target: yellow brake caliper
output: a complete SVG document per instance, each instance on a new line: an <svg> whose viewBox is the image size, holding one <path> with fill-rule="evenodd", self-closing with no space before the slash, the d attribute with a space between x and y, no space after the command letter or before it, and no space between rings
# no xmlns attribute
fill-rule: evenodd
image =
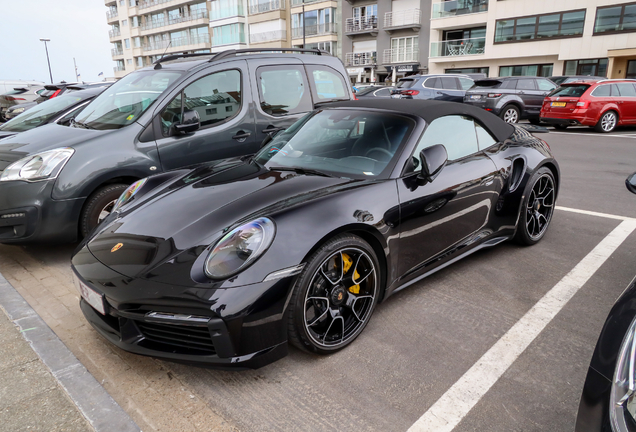
<svg viewBox="0 0 636 432"><path fill-rule="evenodd" d="M353 262L351 258L348 254L343 253L342 255L343 259L343 274L346 274L349 270L353 264ZM360 290L360 286L358 285L354 285L348 288L348 289L351 293L355 294L359 294ZM360 276L357 271L358 270L355 270L353 280L356 280L360 278Z"/></svg>

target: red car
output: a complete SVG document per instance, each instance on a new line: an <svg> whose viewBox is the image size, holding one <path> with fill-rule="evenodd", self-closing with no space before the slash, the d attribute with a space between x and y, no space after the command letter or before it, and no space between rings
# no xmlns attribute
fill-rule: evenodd
<svg viewBox="0 0 636 432"><path fill-rule="evenodd" d="M575 82L563 84L544 99L540 115L541 121L553 125L558 129L564 129L571 125L583 125L594 127L596 131L605 133L613 131L617 126L636 124L636 80L613 79L594 82Z"/></svg>

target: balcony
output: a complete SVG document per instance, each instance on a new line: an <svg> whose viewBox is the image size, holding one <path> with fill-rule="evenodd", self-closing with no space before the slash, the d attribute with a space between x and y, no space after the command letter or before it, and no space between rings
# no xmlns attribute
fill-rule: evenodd
<svg viewBox="0 0 636 432"><path fill-rule="evenodd" d="M484 12L488 11L488 0L452 0L433 4L432 13L432 19L470 14Z"/></svg>
<svg viewBox="0 0 636 432"><path fill-rule="evenodd" d="M111 10L106 12L107 21L110 22L118 18L118 11L116 10Z"/></svg>
<svg viewBox="0 0 636 432"><path fill-rule="evenodd" d="M327 1L328 0L291 0L291 6L294 7L302 6L304 2L305 5ZM332 0L334 1L336 0Z"/></svg>
<svg viewBox="0 0 636 432"><path fill-rule="evenodd" d="M261 43L277 41L286 41L287 37L286 34L286 30L277 30L275 31L271 31L258 33L250 34L250 43L252 44L257 43Z"/></svg>
<svg viewBox="0 0 636 432"><path fill-rule="evenodd" d="M412 48L385 49L383 55L383 64L405 63L409 62L411 63L415 62L419 62L419 48L416 46Z"/></svg>
<svg viewBox="0 0 636 432"><path fill-rule="evenodd" d="M164 9L171 5L184 3L184 0L140 0L138 6L139 10L148 9L154 9L152 10ZM144 13L151 12L152 11L147 11Z"/></svg>
<svg viewBox="0 0 636 432"><path fill-rule="evenodd" d="M475 38L436 42L432 42L429 56L432 57L460 56L484 54L485 44L485 37Z"/></svg>
<svg viewBox="0 0 636 432"><path fill-rule="evenodd" d="M171 49L181 47L193 45L205 45L198 48L210 48L210 37L208 33L203 35L186 37L169 40L164 40L157 42L152 41L152 42L143 45L142 49L144 52L160 50L165 50L169 46Z"/></svg>
<svg viewBox="0 0 636 432"><path fill-rule="evenodd" d="M245 16L245 12L242 0L237 1L233 0L222 0L211 2L210 20L218 20L230 17L241 16Z"/></svg>
<svg viewBox="0 0 636 432"><path fill-rule="evenodd" d="M285 10L285 0L260 0L256 1L250 0L249 5L249 14L251 15L263 13L271 11L281 10Z"/></svg>
<svg viewBox="0 0 636 432"><path fill-rule="evenodd" d="M116 38L121 36L121 30L119 29L113 29L109 31L109 38L111 39Z"/></svg>
<svg viewBox="0 0 636 432"><path fill-rule="evenodd" d="M170 17L166 20L156 21L148 21L140 26L141 31L144 31L167 26L183 23L189 23L192 21L200 20L208 18L208 10L205 11L201 11L195 14L189 15L182 15Z"/></svg>
<svg viewBox="0 0 636 432"><path fill-rule="evenodd" d="M378 21L377 16L373 15L357 18L347 18L345 24L345 33L348 35L366 34L377 35L378 31L377 29L378 25Z"/></svg>
<svg viewBox="0 0 636 432"><path fill-rule="evenodd" d="M116 66L113 68L115 73L123 71L125 71L125 66L121 65L117 66Z"/></svg>
<svg viewBox="0 0 636 432"><path fill-rule="evenodd" d="M116 0L105 0L105 5L108 6L112 5L116 5Z"/></svg>
<svg viewBox="0 0 636 432"><path fill-rule="evenodd" d="M384 30L391 34L394 30L407 29L411 29L417 32L421 27L421 9L410 9L412 10L407 10L385 13L384 20Z"/></svg>
<svg viewBox="0 0 636 432"><path fill-rule="evenodd" d="M121 48L113 48L112 50L111 48L111 53L112 57L121 56L123 56L123 49Z"/></svg>
<svg viewBox="0 0 636 432"><path fill-rule="evenodd" d="M375 51L373 52L347 53L346 52L345 59L345 64L347 67L354 66L365 66L376 65L376 59L377 55Z"/></svg>
<svg viewBox="0 0 636 432"><path fill-rule="evenodd" d="M219 46L237 44L246 44L247 40L246 33L242 32L232 33L219 35L215 36L213 34L211 41L212 46Z"/></svg>
<svg viewBox="0 0 636 432"><path fill-rule="evenodd" d="M305 37L309 37L327 35L331 34L336 35L337 33L337 23L325 23L323 24L311 25L305 26ZM293 27L292 30L292 39L303 39L303 27Z"/></svg>

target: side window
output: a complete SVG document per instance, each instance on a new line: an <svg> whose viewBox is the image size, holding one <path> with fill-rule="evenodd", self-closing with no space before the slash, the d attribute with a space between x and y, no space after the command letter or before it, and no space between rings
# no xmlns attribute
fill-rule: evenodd
<svg viewBox="0 0 636 432"><path fill-rule="evenodd" d="M517 85L517 81L519 80L514 79L516 80L509 80L505 81L501 88L510 89L515 89Z"/></svg>
<svg viewBox="0 0 636 432"><path fill-rule="evenodd" d="M537 79L536 82L538 86L538 89L542 91L550 91L556 88L554 84L547 80L541 79Z"/></svg>
<svg viewBox="0 0 636 432"><path fill-rule="evenodd" d="M237 70L228 70L226 71L218 72L205 76L190 84L178 95L171 101L161 114L162 131L164 136L169 136L172 126L180 122L182 111L186 109L194 110L198 112L202 128L207 127L226 120L237 115L240 110L242 97L241 80L241 73Z"/></svg>
<svg viewBox="0 0 636 432"><path fill-rule="evenodd" d="M535 83L534 85L534 80L530 79L519 79L521 80L517 80L517 82L516 89L521 90L536 90Z"/></svg>
<svg viewBox="0 0 636 432"><path fill-rule="evenodd" d="M468 78L458 77L462 90L467 90L471 88L474 84L474 81Z"/></svg>
<svg viewBox="0 0 636 432"><path fill-rule="evenodd" d="M377 91L373 94L377 97L386 97L390 96L391 89L382 89Z"/></svg>
<svg viewBox="0 0 636 432"><path fill-rule="evenodd" d="M424 87L429 88L441 88L441 83L438 82L438 78L430 78L426 80L424 84Z"/></svg>
<svg viewBox="0 0 636 432"><path fill-rule="evenodd" d="M458 86L457 81L454 77L441 77L442 87L444 89L455 90L459 90Z"/></svg>
<svg viewBox="0 0 636 432"><path fill-rule="evenodd" d="M288 114L307 112L312 111L312 103L307 84L304 69L300 66L265 66L257 68L257 76L261 109L266 113L275 116L280 116Z"/></svg>
<svg viewBox="0 0 636 432"><path fill-rule="evenodd" d="M620 96L620 93L616 84L610 84L611 92L611 96L615 97Z"/></svg>
<svg viewBox="0 0 636 432"><path fill-rule="evenodd" d="M607 84L605 85L601 85L596 88L591 94L592 96L599 97L609 97L610 95L610 86L611 85Z"/></svg>
<svg viewBox="0 0 636 432"><path fill-rule="evenodd" d="M616 85L619 91L621 96L626 97L636 97L636 91L634 88L633 84L629 83L618 83Z"/></svg>
<svg viewBox="0 0 636 432"><path fill-rule="evenodd" d="M475 122L475 128L477 135L479 150L483 150L497 143L497 140L483 127L479 123Z"/></svg>
<svg viewBox="0 0 636 432"><path fill-rule="evenodd" d="M313 91L315 98L319 100L340 99L348 99L349 97L347 91L345 90L346 86L343 77L336 71L326 66L307 66Z"/></svg>
<svg viewBox="0 0 636 432"><path fill-rule="evenodd" d="M436 119L428 125L414 152L413 156L418 162L417 166L421 167L421 162L419 157L421 150L437 144L443 144L446 149L449 161L459 159L479 151L473 118L463 116L451 115Z"/></svg>

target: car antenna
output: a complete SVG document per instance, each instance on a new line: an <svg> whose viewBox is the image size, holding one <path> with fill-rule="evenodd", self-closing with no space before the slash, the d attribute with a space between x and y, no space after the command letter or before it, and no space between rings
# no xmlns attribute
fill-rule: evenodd
<svg viewBox="0 0 636 432"><path fill-rule="evenodd" d="M169 43L161 58L157 61L157 63L154 68L155 70L162 69L161 62L161 60L165 57L166 53L170 46L171 45L171 41L169 41Z"/></svg>

